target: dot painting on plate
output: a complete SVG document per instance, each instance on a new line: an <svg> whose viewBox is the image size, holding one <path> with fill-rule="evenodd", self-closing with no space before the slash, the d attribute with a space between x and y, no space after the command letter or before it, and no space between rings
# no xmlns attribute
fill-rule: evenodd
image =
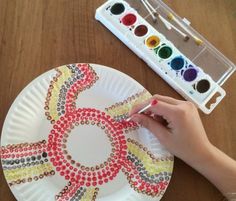
<svg viewBox="0 0 236 201"><path fill-rule="evenodd" d="M136 192L151 197L158 197L163 194L169 183L173 166L173 155L158 157L156 156L144 145L132 138L129 134L141 127L133 121L125 121L132 106L142 102L152 97L145 89L132 95L124 100L107 107L102 111L92 107L84 108L76 107L76 100L80 98L84 91L88 91L99 81L99 77L95 70L88 64L73 64L64 66L55 69L55 74L50 83L45 99L45 118L50 122L51 128L47 139L32 143L9 144L1 147L1 157L5 176L9 185L12 186L33 182L58 175L68 182L55 196L55 200L95 200L99 195L100 188L112 181L116 179L118 174L123 174L131 188ZM87 166L75 159L68 149L68 139L73 131L78 127L87 126L97 127L102 130L109 141L111 146L111 151L108 158L102 163L91 166Z"/></svg>
<svg viewBox="0 0 236 201"><path fill-rule="evenodd" d="M210 113L219 102L225 95L225 91L207 74L202 69L196 65L182 53L180 52L178 48L153 26L147 21L148 15L143 18L139 13L142 8L132 8L126 1L112 0L106 2L96 10L95 18L103 24L110 30L134 52L141 58L157 73L182 95L186 98L194 102L204 113ZM209 110L206 105L206 100L213 96L216 91L222 96L217 99L217 104L213 104Z"/></svg>

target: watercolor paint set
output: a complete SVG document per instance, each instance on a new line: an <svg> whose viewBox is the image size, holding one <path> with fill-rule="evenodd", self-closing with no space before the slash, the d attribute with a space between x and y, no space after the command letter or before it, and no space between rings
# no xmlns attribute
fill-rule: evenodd
<svg viewBox="0 0 236 201"><path fill-rule="evenodd" d="M95 18L103 24L151 68L179 93L185 98L196 104L204 113L208 114L216 107L226 94L221 87L226 80L235 70L235 65L229 60L191 27L189 21L185 19L181 19L179 16L160 0L108 0L96 10Z"/></svg>

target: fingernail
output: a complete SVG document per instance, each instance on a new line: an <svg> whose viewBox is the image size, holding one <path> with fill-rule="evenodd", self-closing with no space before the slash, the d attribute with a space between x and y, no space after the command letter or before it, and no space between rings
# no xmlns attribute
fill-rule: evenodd
<svg viewBox="0 0 236 201"><path fill-rule="evenodd" d="M158 102L159 101L155 99L151 102L151 106L153 106L157 104Z"/></svg>

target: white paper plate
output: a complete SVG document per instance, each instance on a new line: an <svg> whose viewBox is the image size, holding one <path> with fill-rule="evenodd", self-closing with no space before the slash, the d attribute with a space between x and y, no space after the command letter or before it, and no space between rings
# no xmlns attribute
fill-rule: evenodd
<svg viewBox="0 0 236 201"><path fill-rule="evenodd" d="M126 122L125 119L132 106L151 97L149 93L137 82L123 73L110 68L94 64L70 64L48 71L31 82L18 96L11 107L6 118L2 131L1 146L1 158L4 174L11 189L16 198L21 201L60 200L86 200L115 201L160 200L169 183L173 168L173 156L160 145L158 140L146 130L133 122Z"/></svg>

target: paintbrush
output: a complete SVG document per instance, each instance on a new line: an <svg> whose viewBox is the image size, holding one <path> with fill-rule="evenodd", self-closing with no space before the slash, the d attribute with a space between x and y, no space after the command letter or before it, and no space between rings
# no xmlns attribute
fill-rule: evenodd
<svg viewBox="0 0 236 201"><path fill-rule="evenodd" d="M157 21L157 17L153 14L157 12L155 10L147 0L141 0L142 3L145 7L151 16L152 18L154 23Z"/></svg>
<svg viewBox="0 0 236 201"><path fill-rule="evenodd" d="M144 0L146 4L147 4L154 14L154 15L157 14L157 13L154 7L150 4L148 0Z"/></svg>
<svg viewBox="0 0 236 201"><path fill-rule="evenodd" d="M163 17L159 14L157 14L159 18L163 23L168 30L172 30L170 29L172 28L182 36L183 36L185 41L189 40L189 36L188 35L184 33L172 24L169 22Z"/></svg>
<svg viewBox="0 0 236 201"><path fill-rule="evenodd" d="M200 45L204 42L196 36L189 30L183 25L182 24L179 20L175 18L175 16L171 13L169 13L168 16L169 20L171 20L175 22L183 29L192 37L197 45Z"/></svg>
<svg viewBox="0 0 236 201"><path fill-rule="evenodd" d="M183 36L185 41L189 40L189 36L188 36L184 33L181 31L176 27L170 23L158 13L157 12L154 7L150 4L148 0L141 0L141 1L144 5L150 14L153 19L154 23L155 22L157 21L156 14L158 17L162 22L168 30L172 30L170 29L172 28L176 31L182 36Z"/></svg>
<svg viewBox="0 0 236 201"><path fill-rule="evenodd" d="M164 18L159 14L157 14L157 15L162 22L168 30L172 30L170 29L172 28L170 23Z"/></svg>
<svg viewBox="0 0 236 201"><path fill-rule="evenodd" d="M157 104L158 102L155 98L152 102L137 112L139 114L140 114L144 112L151 107ZM130 121L131 119L131 117L130 117L126 119L126 121Z"/></svg>

